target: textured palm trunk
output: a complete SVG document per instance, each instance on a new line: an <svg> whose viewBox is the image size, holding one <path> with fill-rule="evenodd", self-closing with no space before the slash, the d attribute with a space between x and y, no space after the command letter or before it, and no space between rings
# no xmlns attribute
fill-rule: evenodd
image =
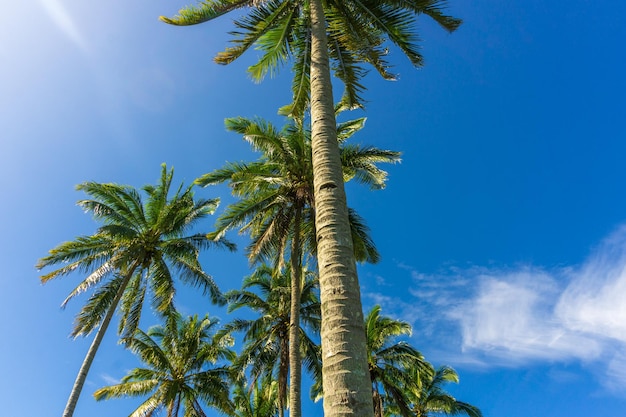
<svg viewBox="0 0 626 417"><path fill-rule="evenodd" d="M374 413L375 417L383 417L383 401L382 397L379 392L377 388L373 393L373 401Z"/></svg>
<svg viewBox="0 0 626 417"><path fill-rule="evenodd" d="M301 211L301 207L295 207L296 211L294 221L294 236L292 242L292 247L290 256L291 268L291 304L289 338L289 371L290 375L289 390L289 417L301 417L301 368L300 345L300 318L302 275L302 266L300 244L300 231Z"/></svg>
<svg viewBox="0 0 626 417"><path fill-rule="evenodd" d="M64 411L62 417L72 417L78 400L88 373L102 340L106 332L119 302L129 281L133 274L136 267L133 267L124 279L95 336L91 344L82 364L69 397Z"/></svg>
<svg viewBox="0 0 626 417"><path fill-rule="evenodd" d="M318 268L319 268L322 323L321 334L322 345L324 406L324 417L354 416L361 417L373 417L373 411L371 384L368 371L364 325L359 286L349 223L337 136L328 52L325 21L321 0L310 0L312 32L311 94L312 140Z"/></svg>
<svg viewBox="0 0 626 417"><path fill-rule="evenodd" d="M280 359L278 375L278 382L279 396L278 400L279 404L279 417L284 417L285 410L286 406L287 392L287 382L289 367L289 346L288 333L286 337L282 337L280 341Z"/></svg>

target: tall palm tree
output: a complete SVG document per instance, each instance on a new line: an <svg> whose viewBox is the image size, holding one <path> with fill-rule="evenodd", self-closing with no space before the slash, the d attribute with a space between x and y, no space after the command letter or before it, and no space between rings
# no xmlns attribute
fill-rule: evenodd
<svg viewBox="0 0 626 417"><path fill-rule="evenodd" d="M229 414L234 409L229 399L229 388L227 383L228 371L226 367L208 367L209 364L215 365L219 360L232 360L236 354L228 348L233 343L224 343L227 339L213 339L213 329L217 324L217 320L210 320L208 316L199 319L197 315L185 319L177 313L173 313L167 319L165 326L156 326L145 332L139 330L128 341L129 347L147 367L133 369L122 379L121 383L99 389L93 395L98 400L125 397L138 397L149 396L129 417L135 417L152 415L160 410L166 410L168 417L177 417L181 411L184 416L197 417L207 417L201 406L202 402Z"/></svg>
<svg viewBox="0 0 626 417"><path fill-rule="evenodd" d="M420 417L426 417L438 415L466 415L469 417L483 417L480 409L466 402L459 401L443 389L446 383L459 383L459 379L458 375L454 369L448 366L442 366L431 372L420 373L418 377L420 381L419 386L414 386L418 390L412 392L411 416Z"/></svg>
<svg viewBox="0 0 626 417"><path fill-rule="evenodd" d="M314 228L314 211L311 135L309 130L293 120L280 130L260 119L231 118L226 120L227 128L242 135L262 155L257 162L229 164L225 167L200 177L196 182L202 186L228 181L235 195L242 199L238 202L229 206L224 214L218 219L215 236L222 236L228 229L237 228L250 232L253 241L248 248L248 255L253 262L278 256L277 267L281 267L283 257L288 250L292 276L291 297L290 358L290 415L299 416L301 394L299 344L299 307L303 253L315 253L316 243ZM378 162L398 162L400 153L374 148L346 144L346 140L363 127L365 122L363 118L340 123L337 128L341 149L341 156L344 181L354 179L375 189L384 188L387 173L377 167ZM376 262L378 254L368 234L368 229L355 211L349 211L353 245L358 260Z"/></svg>
<svg viewBox="0 0 626 417"><path fill-rule="evenodd" d="M163 314L173 311L174 279L171 268L175 269L183 282L200 288L209 294L214 302L224 301L213 279L203 271L198 259L200 250L214 245L232 247L227 241L212 241L203 234L185 234L205 216L213 213L219 200L195 200L191 187L184 189L180 186L173 196L169 196L173 173L163 164L159 184L144 186L145 200L139 191L129 186L107 183L86 182L76 187L92 198L78 201L80 206L102 224L94 235L79 237L50 250L49 255L39 260L37 268L41 269L49 266L63 264L60 268L41 276L42 283L75 272L86 273L86 277L69 295L61 305L65 306L74 297L88 290L93 290L91 297L78 315L71 335L75 337L87 335L97 328L96 334L83 362L63 413L64 417L72 416L89 369L115 311L119 308L121 316L118 332L125 338L132 336L138 327L144 301L148 294L156 311Z"/></svg>
<svg viewBox="0 0 626 417"><path fill-rule="evenodd" d="M384 78L392 78L385 60L387 42L394 43L416 67L422 64L415 24L419 14L427 14L448 31L454 31L461 21L443 14L444 0L397 1L393 0L205 0L197 6L183 9L173 18L162 18L167 24L190 25L209 21L237 9L249 7L249 13L237 19L234 44L216 57L217 63L228 64L256 44L263 53L258 63L250 68L251 74L259 79L293 54L296 63L294 67L294 104L286 111L298 117L309 102L311 107L314 187L322 312L322 349L324 353L325 416L330 417L349 414L364 416L373 415L367 380L367 360L360 293L353 248L350 236L349 216L344 187L337 139L331 76L331 59L334 72L345 84L344 104L350 107L361 105L358 94L364 88L360 81L365 72L360 63L371 64Z"/></svg>
<svg viewBox="0 0 626 417"><path fill-rule="evenodd" d="M278 414L283 416L287 401L287 379L290 366L289 354L291 342L289 338L291 326L291 275L290 266L281 270L261 264L250 276L245 279L241 290L233 290L226 294L229 304L229 312L245 307L254 311L259 316L254 319L237 319L225 325L222 334L229 334L236 332L244 332L244 347L233 365L243 373L249 367L251 377L256 380L266 375L274 375L278 391ZM301 319L298 328L298 350L304 353L305 363L309 369L317 363L317 347L308 334L307 330L315 332L319 331L319 301L315 293L317 281L310 272L305 272L300 294L299 315Z"/></svg>

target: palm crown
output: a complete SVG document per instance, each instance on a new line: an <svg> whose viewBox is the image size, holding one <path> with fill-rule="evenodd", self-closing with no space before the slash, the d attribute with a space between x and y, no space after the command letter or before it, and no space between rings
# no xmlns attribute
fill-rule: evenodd
<svg viewBox="0 0 626 417"><path fill-rule="evenodd" d="M227 207L225 213L218 218L215 232L210 237L222 237L226 231L235 228L250 233L252 240L248 250L251 261L274 260L277 254L282 256L292 241L287 238L293 235L297 211L301 222L302 238L308 253L315 253L315 239L313 181L311 145L311 131L292 121L280 130L261 119L231 118L226 120L226 128L242 135L261 155L257 161L249 163L233 163L198 178L195 182L203 186L228 182L235 196L240 197L239 201ZM400 161L400 152L349 144L345 141L364 126L365 118L340 123L336 126L341 144L341 158L344 181L354 180L375 189L384 189L388 173L376 166L380 162L394 163ZM363 220L354 210L350 210L350 220L355 254L358 260L375 262L380 258L368 233L368 229Z"/></svg>
<svg viewBox="0 0 626 417"><path fill-rule="evenodd" d="M130 416L135 417L151 415L161 409L167 410L168 417L177 417L182 409L185 416L206 417L200 402L211 405L225 412L231 412L233 407L228 397L229 391L227 383L228 371L226 367L214 366L218 361L234 358L234 352L229 349L230 341L224 338L217 340L213 338L213 329L218 322L205 317L192 316L185 319L177 313L172 313L164 326L154 326L147 333L140 330L128 341L129 347L147 367L133 369L122 379L121 383L99 389L93 394L97 400L150 395Z"/></svg>
<svg viewBox="0 0 626 417"><path fill-rule="evenodd" d="M328 52L333 72L345 85L343 103L350 108L361 107L363 103L361 95L364 89L361 80L367 72L363 64L369 65L386 79L391 80L397 78L390 70L390 65L386 58L389 51L386 43L392 43L402 51L414 66L422 66L423 60L418 42L417 19L420 14L428 15L447 31L454 31L462 21L445 14L446 0L399 1L395 0L330 0L323 2L328 42ZM237 9L249 7L249 12L234 20L236 30L231 32L233 45L217 55L214 60L220 64L229 64L253 46L262 52L259 61L248 69L254 80L260 80L268 73L273 74L277 68L288 61L293 61L293 103L281 109L283 113L302 118L309 102L311 55L311 19L309 1L295 0L209 0L182 9L173 18L161 17L164 22L176 25L193 25L209 21Z"/></svg>
<svg viewBox="0 0 626 417"><path fill-rule="evenodd" d="M446 391L444 386L449 383L459 383L459 377L456 371L452 368L448 366L442 366L435 369L431 367L431 372L422 373L418 376L419 382L409 394L412 399L411 410L416 417L423 417L443 415L448 415L452 416L461 415L466 415L469 417L482 417L482 413L479 408L466 402L460 401Z"/></svg>

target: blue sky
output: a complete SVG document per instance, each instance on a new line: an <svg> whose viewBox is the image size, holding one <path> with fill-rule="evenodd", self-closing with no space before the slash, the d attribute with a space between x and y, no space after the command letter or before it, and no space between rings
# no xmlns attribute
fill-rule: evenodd
<svg viewBox="0 0 626 417"><path fill-rule="evenodd" d="M372 75L366 79L368 106L366 127L354 140L403 152L403 164L388 167L390 178L387 190L372 192L350 184L348 201L366 218L383 258L379 265L360 267L364 305L382 304L384 314L409 320L415 329L410 341L433 363L452 365L461 375L461 385L450 388L459 398L479 406L487 417L602 415L606 417L623 417L626 406L626 172L626 64L622 58L626 5L617 1L480 0L475 2L451 1L451 12L466 22L451 36L424 19L420 24L426 67L415 71L396 50L391 53L401 80L387 83ZM254 51L227 68L212 64L211 57L225 46L229 18L192 28L173 28L159 22L157 16L174 14L183 3L170 0L91 2L68 0L28 0L6 4L0 17L0 119L0 225L5 244L0 254L3 273L0 282L0 354L4 376L0 381L6 415L60 415L89 341L68 339L74 315L84 300L76 300L63 311L58 306L80 277L67 277L41 287L33 264L57 244L94 231L95 223L74 204L81 197L73 186L87 180L142 185L156 182L162 161L175 168L177 181L186 183L226 162L254 158L243 140L223 130L224 117L257 115L281 123L275 110L290 101L288 66L275 79L254 85L244 71L255 59ZM104 341L79 403L76 415L124 415L132 410L134 401L94 402L91 392L122 377L136 363L111 334ZM225 291L237 287L248 269L242 253L206 252L201 261ZM217 315L224 323L230 318L191 291L181 288L179 303L184 312ZM231 201L226 188L198 189L197 195ZM318 404L310 407L309 415L322 415Z"/></svg>

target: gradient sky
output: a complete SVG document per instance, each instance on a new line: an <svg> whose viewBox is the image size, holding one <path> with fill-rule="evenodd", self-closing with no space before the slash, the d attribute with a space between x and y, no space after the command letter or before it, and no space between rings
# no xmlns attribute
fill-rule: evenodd
<svg viewBox="0 0 626 417"><path fill-rule="evenodd" d="M391 56L401 80L387 83L373 74L366 79L368 107L353 117L368 116L367 125L353 141L403 151L403 163L391 167L388 188L374 193L355 185L348 186L349 202L366 218L384 260L377 265L360 266L364 307L380 304L384 314L410 321L415 330L410 340L433 364L450 364L460 373L461 385L449 388L458 398L481 407L485 417L572 416L624 417L626 406L626 91L624 50L626 5L621 1L451 0L451 12L466 22L451 36L424 19L419 23L426 66L417 71L394 49ZM75 300L63 311L59 305L81 276L68 276L42 287L33 264L57 244L94 231L96 224L74 204L82 196L73 186L87 180L141 185L156 183L162 162L175 167L175 182L186 184L229 161L254 159L246 143L223 128L224 117L257 115L281 124L275 109L289 102L289 68L260 84L251 83L244 71L257 55L253 51L228 68L212 64L211 57L225 46L231 18L189 28L174 28L157 21L158 15L173 15L185 2L154 0L87 2L75 0L27 0L5 4L0 18L0 226L4 242L0 257L0 317L3 416L59 416L90 340L68 338L74 316L85 299ZM96 403L90 393L118 380L137 364L110 333L103 343L78 405L77 416L126 415L138 401L118 400ZM206 252L201 262L224 290L238 288L249 267L242 253ZM185 313L211 314L226 322L230 317L200 296L180 287L178 304ZM197 190L197 196L232 201L225 187ZM320 406L305 403L305 416L321 415ZM145 328L155 321L146 315Z"/></svg>

